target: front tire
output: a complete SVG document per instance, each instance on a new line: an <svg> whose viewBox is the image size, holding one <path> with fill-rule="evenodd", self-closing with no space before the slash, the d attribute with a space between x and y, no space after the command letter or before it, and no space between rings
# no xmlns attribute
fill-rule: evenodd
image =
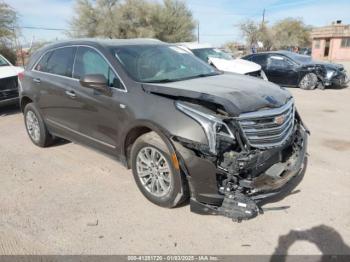
<svg viewBox="0 0 350 262"><path fill-rule="evenodd" d="M48 146L52 144L53 140L52 136L50 135L40 114L33 103L32 103L25 105L24 112L24 119L27 133L31 140L34 144L40 147L44 147Z"/></svg>
<svg viewBox="0 0 350 262"><path fill-rule="evenodd" d="M169 151L163 140L154 132L150 132L139 137L132 146L131 153L131 163L134 179L139 189L145 197L153 203L160 206L171 208L177 206L188 198L188 192L186 180L182 174L176 171L172 163Z"/></svg>
<svg viewBox="0 0 350 262"><path fill-rule="evenodd" d="M299 87L304 90L312 90L316 88L318 81L317 75L314 73L307 73L301 80L299 83Z"/></svg>

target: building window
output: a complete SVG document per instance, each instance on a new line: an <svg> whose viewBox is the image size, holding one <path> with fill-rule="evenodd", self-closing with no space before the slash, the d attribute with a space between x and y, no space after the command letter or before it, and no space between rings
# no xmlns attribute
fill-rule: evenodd
<svg viewBox="0 0 350 262"><path fill-rule="evenodd" d="M346 48L350 47L350 37L346 38L343 38L341 42L341 47Z"/></svg>
<svg viewBox="0 0 350 262"><path fill-rule="evenodd" d="M315 40L314 43L314 48L316 49L320 48L320 40Z"/></svg>

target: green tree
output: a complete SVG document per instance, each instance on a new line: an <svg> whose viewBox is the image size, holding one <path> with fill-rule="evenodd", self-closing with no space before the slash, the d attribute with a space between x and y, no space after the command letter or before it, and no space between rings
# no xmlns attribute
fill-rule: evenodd
<svg viewBox="0 0 350 262"><path fill-rule="evenodd" d="M155 4L142 0L126 0L119 8L117 12L117 17L118 23L116 26L119 33L115 37L124 38L150 37L155 37L155 31L153 27L152 18L153 13L156 6Z"/></svg>
<svg viewBox="0 0 350 262"><path fill-rule="evenodd" d="M181 1L177 0L164 0L163 5L158 5L155 9L153 25L155 32L155 37L161 40L168 42L181 42L192 41L196 39L193 33L196 25L191 12L187 7L185 3Z"/></svg>
<svg viewBox="0 0 350 262"><path fill-rule="evenodd" d="M76 0L75 7L74 6L75 14L70 22L70 26L71 30L67 32L69 36L74 37L92 37L97 36L97 25L99 21L98 15L101 13L97 11L97 9L90 0Z"/></svg>
<svg viewBox="0 0 350 262"><path fill-rule="evenodd" d="M150 0L97 0L94 2L91 0L77 0L75 7L75 15L70 22L70 30L68 34L73 37L96 37L119 38L154 37L168 42L189 41L194 39L193 32L195 25L192 15L184 2L177 0L166 0L162 3L155 2Z"/></svg>
<svg viewBox="0 0 350 262"><path fill-rule="evenodd" d="M15 10L10 6L4 2L0 0L0 41L3 42L7 42L13 40L15 37L15 29L17 21L17 14Z"/></svg>
<svg viewBox="0 0 350 262"><path fill-rule="evenodd" d="M274 43L274 48L278 49L290 47L306 47L310 45L310 32L312 28L310 26L306 26L301 19L287 18L278 22L272 27Z"/></svg>

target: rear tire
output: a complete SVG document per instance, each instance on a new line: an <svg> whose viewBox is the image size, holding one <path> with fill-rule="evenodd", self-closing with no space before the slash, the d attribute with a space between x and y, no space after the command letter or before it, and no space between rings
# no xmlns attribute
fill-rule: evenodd
<svg viewBox="0 0 350 262"><path fill-rule="evenodd" d="M299 87L304 90L311 90L315 89L318 83L318 79L316 74L314 73L307 73L301 80L299 83Z"/></svg>
<svg viewBox="0 0 350 262"><path fill-rule="evenodd" d="M27 133L31 140L34 144L40 147L46 147L52 144L53 142L53 138L49 133L43 120L43 119L33 103L30 103L25 106L24 111L24 119Z"/></svg>
<svg viewBox="0 0 350 262"><path fill-rule="evenodd" d="M171 160L170 153L166 144L154 131L143 135L138 138L133 145L131 151L131 163L134 179L139 189L147 199L156 205L169 208L176 207L188 198L188 187L186 179L181 173L176 171Z"/></svg>

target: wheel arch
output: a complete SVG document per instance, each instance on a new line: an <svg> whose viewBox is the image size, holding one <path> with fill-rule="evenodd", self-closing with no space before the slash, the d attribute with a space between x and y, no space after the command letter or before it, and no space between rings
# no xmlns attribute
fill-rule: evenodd
<svg viewBox="0 0 350 262"><path fill-rule="evenodd" d="M26 96L22 96L24 97L21 97L20 102L20 108L23 114L25 106L28 104L33 102L33 101L30 97Z"/></svg>
<svg viewBox="0 0 350 262"><path fill-rule="evenodd" d="M126 166L129 170L131 168L130 159L130 154L131 148L137 138L147 133L151 132L155 132L164 142L169 150L170 154L176 156L176 152L175 148L170 139L170 134L168 131L154 123L147 121L139 121L133 125L134 126L129 127L127 132L125 132L122 149L122 155L125 160Z"/></svg>

